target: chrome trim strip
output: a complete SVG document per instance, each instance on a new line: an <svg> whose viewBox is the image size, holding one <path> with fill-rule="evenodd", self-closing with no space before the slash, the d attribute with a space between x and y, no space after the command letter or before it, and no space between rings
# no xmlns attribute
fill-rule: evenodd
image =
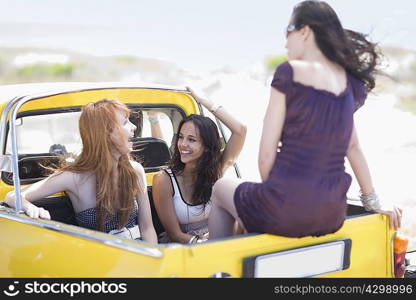
<svg viewBox="0 0 416 300"><path fill-rule="evenodd" d="M23 97L15 97L8 102L4 108L1 115L0 132L0 144L2 148L1 151L2 154L4 154L6 138L7 118L10 109L14 104L14 103L18 101L18 100Z"/></svg>
<svg viewBox="0 0 416 300"><path fill-rule="evenodd" d="M11 158L10 155L0 155L0 172L4 171L7 172L12 172Z"/></svg>
<svg viewBox="0 0 416 300"><path fill-rule="evenodd" d="M52 230L62 233L69 234L81 238L94 241L111 246L117 248L156 258L163 258L163 252L158 249L154 248L148 248L142 247L138 245L137 246L128 242L134 242L128 240L116 238L115 236L110 235L106 238L104 237L96 236L92 230L84 229L74 226L81 229L82 231L74 229L68 228L66 227L72 225L60 225L60 223L53 221L51 221L55 223L47 223L47 221L40 221L26 217L17 216L0 210L0 217L15 221L29 225L40 227L45 229ZM147 243L143 241L139 243Z"/></svg>
<svg viewBox="0 0 416 300"><path fill-rule="evenodd" d="M223 129L222 123L218 118L214 116L216 120L216 122L222 136L223 136L226 145L228 143L229 137L228 140L225 134L224 127ZM241 173L237 164L237 162L236 161L233 165L236 173L237 178L242 178Z"/></svg>
<svg viewBox="0 0 416 300"><path fill-rule="evenodd" d="M15 212L17 213L22 211L22 204L21 189L19 173L18 162L17 136L16 131L16 126L15 124L16 120L17 112L24 103L30 101L30 98L26 100L24 96L23 98L17 100L17 103L12 107L10 115L10 134L12 145L11 162L12 164L13 180L15 195Z"/></svg>

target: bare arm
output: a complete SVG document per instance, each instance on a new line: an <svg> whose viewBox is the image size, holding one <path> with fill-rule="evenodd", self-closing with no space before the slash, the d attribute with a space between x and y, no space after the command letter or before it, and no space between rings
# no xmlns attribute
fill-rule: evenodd
<svg viewBox="0 0 416 300"><path fill-rule="evenodd" d="M173 192L172 187L169 176L163 171L161 171L155 175L153 179L153 188L152 188L154 204L160 220L168 235L171 240L175 242L188 243L192 236L186 233L183 233L180 227L175 211L172 199Z"/></svg>
<svg viewBox="0 0 416 300"><path fill-rule="evenodd" d="M275 160L276 159L278 144L280 140L286 112L286 96L275 88L272 88L269 102L263 122L263 127L260 145L258 162L260 175L262 180L263 181L267 180Z"/></svg>
<svg viewBox="0 0 416 300"><path fill-rule="evenodd" d="M192 89L188 87L188 89L197 102L198 102L214 114L223 124L229 128L231 132L231 136L222 154L222 171L224 172L226 169L234 164L243 147L247 131L247 127L242 123L235 118L222 106L214 107L215 105L214 103L208 100L198 96ZM213 112L213 107L215 110Z"/></svg>
<svg viewBox="0 0 416 300"><path fill-rule="evenodd" d="M72 190L71 184L73 181L73 177L72 173L68 172L64 172L52 175L23 189L21 193L22 201L22 208L26 214L33 218L37 218L50 219L49 212L30 203L35 200L41 199L48 196L59 192ZM6 196L6 203L12 207L15 207L15 192L11 190Z"/></svg>
<svg viewBox="0 0 416 300"><path fill-rule="evenodd" d="M138 222L142 239L147 242L151 243L156 244L158 243L157 236L153 224L152 220L150 204L147 192L147 184L146 179L145 172L141 164L134 162L133 164L135 169L138 174L139 178L141 179L144 184L144 190L142 194L137 195L139 211L138 214Z"/></svg>
<svg viewBox="0 0 416 300"><path fill-rule="evenodd" d="M163 133L160 125L159 116L158 112L154 111L149 111L147 112L148 116L150 125L151 132L151 136L157 138L164 139Z"/></svg>
<svg viewBox="0 0 416 300"><path fill-rule="evenodd" d="M357 134L354 125L347 153L347 157L356 178L360 187L361 191L363 195L368 195L375 192L372 181L369 168L367 162L363 153L361 149ZM389 207L382 205L380 209L376 210L376 212L389 216L389 226L396 229L400 228L401 222L402 210L396 206Z"/></svg>
<svg viewBox="0 0 416 300"><path fill-rule="evenodd" d="M351 166L358 183L363 194L369 194L375 191L374 190L369 168L367 162L361 149L355 127L354 125L347 153L347 158Z"/></svg>

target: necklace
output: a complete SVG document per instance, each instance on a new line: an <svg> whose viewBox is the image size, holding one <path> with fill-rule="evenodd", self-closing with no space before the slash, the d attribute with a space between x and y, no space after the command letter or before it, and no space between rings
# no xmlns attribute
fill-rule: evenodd
<svg viewBox="0 0 416 300"><path fill-rule="evenodd" d="M186 233L190 232L189 231L190 218L189 215L189 206L190 205L186 204L187 212L187 223L185 227L186 229Z"/></svg>

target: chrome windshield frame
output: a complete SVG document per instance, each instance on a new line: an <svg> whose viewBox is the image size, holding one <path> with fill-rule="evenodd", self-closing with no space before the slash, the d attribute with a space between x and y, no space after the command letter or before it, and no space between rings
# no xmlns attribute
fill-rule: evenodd
<svg viewBox="0 0 416 300"><path fill-rule="evenodd" d="M52 223L29 219L17 214L23 213L22 206L21 187L19 174L18 161L19 161L17 140L16 121L19 109L26 103L31 101L62 94L104 89L155 89L182 92L180 93L186 93L186 90L179 88L146 87L142 86L105 86L89 88L69 90L65 91L44 93L39 93L35 95L20 95L8 101L2 112L0 122L0 143L2 147L0 159L10 159L13 175L13 185L15 192L15 201L16 199L15 209L9 209L18 215L13 215L9 213L0 211L0 216L6 218L47 229L56 231L85 238L106 244L113 247L116 247L157 258L163 257L163 253L159 248L170 248L169 246L165 247L158 245L151 248L141 246L140 244L132 246L130 243L126 243L121 239L99 237L85 230L81 232L78 230L69 229L68 226L61 226L59 222ZM7 130L8 116L10 124L10 137L12 145L12 153L6 155Z"/></svg>
<svg viewBox="0 0 416 300"><path fill-rule="evenodd" d="M2 154L6 156L5 149L6 138L7 128L7 118L10 111L10 127L11 131L12 151L10 158L11 162L11 170L13 174L13 184L15 192L15 212L18 213L23 212L22 209L21 189L20 182L18 164L17 136L15 125L17 113L18 109L26 102L31 99L25 96L21 96L14 98L8 102L2 112L0 124L0 140L2 147Z"/></svg>

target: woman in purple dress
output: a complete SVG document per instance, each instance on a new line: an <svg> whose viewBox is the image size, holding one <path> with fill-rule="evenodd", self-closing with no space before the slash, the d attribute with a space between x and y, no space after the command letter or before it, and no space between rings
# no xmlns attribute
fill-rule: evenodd
<svg viewBox="0 0 416 300"><path fill-rule="evenodd" d="M319 1L304 1L294 7L290 24L287 28L287 47L289 61L278 67L273 78L270 99L264 119L259 154L259 167L262 183L244 182L233 179L220 179L214 186L212 197L212 208L209 220L210 239L231 235L235 218L249 232L260 232L292 237L317 236L335 232L343 225L346 212L346 194L351 183L351 176L345 172L344 159L348 158L361 189L361 199L365 209L388 215L391 227L400 228L401 210L395 207L387 208L381 205L374 190L368 166L360 148L353 120L353 113L364 104L367 93L375 87L374 73L379 59L374 44L368 41L364 35L343 28L335 12L327 3Z"/></svg>

